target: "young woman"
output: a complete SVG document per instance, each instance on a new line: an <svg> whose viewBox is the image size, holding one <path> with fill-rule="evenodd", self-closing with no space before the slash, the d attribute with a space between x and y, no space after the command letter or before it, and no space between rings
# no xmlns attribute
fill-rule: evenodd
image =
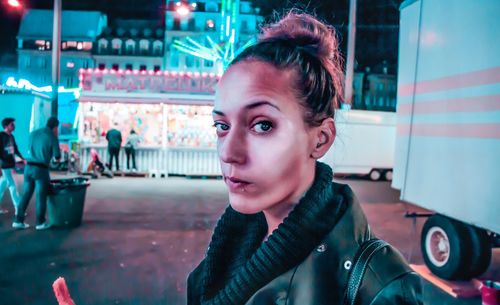
<svg viewBox="0 0 500 305"><path fill-rule="evenodd" d="M359 204L349 187L332 182L332 168L316 161L328 151L335 139L334 113L340 99L342 73L334 30L309 15L290 13L280 21L266 28L256 44L246 49L232 62L220 81L216 96L213 114L218 140L218 150L224 180L229 189L229 205L217 224L204 260L190 275L188 281L188 304L253 304L257 305L278 304L310 305L315 304L343 304L350 272L362 244L373 237ZM363 276L355 304L420 304L420 279L407 265L399 253L388 245L373 255Z"/></svg>

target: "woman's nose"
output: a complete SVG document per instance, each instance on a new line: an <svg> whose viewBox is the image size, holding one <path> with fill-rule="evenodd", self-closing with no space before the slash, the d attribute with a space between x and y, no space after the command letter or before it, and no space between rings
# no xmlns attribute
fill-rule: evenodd
<svg viewBox="0 0 500 305"><path fill-rule="evenodd" d="M229 164L244 164L247 159L247 149L246 140L244 135L235 130L230 132L223 138L219 138L218 149L219 157L222 162Z"/></svg>

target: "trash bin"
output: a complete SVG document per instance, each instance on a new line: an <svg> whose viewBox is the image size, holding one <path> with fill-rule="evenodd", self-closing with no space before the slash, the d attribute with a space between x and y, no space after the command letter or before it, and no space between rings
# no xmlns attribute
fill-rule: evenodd
<svg viewBox="0 0 500 305"><path fill-rule="evenodd" d="M65 227L75 227L80 225L82 221L84 205L87 187L90 185L87 178L82 177L58 179L51 180L51 187L48 198L48 216L52 226Z"/></svg>

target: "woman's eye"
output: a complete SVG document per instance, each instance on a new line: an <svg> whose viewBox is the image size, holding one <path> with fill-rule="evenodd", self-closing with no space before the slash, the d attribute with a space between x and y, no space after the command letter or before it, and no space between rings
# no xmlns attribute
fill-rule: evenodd
<svg viewBox="0 0 500 305"><path fill-rule="evenodd" d="M217 132L220 133L218 132L223 132L229 130L229 126L226 124L219 122L215 122L213 126L215 127Z"/></svg>
<svg viewBox="0 0 500 305"><path fill-rule="evenodd" d="M265 133L270 131L273 127L271 122L267 121L263 121L259 122L254 125L253 124L252 130L253 130L257 133Z"/></svg>

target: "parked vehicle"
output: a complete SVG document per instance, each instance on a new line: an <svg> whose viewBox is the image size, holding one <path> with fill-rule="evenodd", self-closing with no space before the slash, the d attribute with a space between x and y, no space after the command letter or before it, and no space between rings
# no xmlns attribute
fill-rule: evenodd
<svg viewBox="0 0 500 305"><path fill-rule="evenodd" d="M386 112L359 110L347 110L341 109L336 112L335 119L337 134L334 145L321 160L329 165L333 168L335 174L353 174L367 176L373 180L392 180L392 173L395 145L396 123L396 114L393 112Z"/></svg>
<svg viewBox="0 0 500 305"><path fill-rule="evenodd" d="M421 237L421 249L426 264L433 273L445 279L469 279L483 273L489 266L493 247L499 246L500 222L500 47L498 31L500 27L500 0L413 0L404 2L401 6L397 115L397 131L393 187L401 190L401 199L436 213L425 222Z"/></svg>

